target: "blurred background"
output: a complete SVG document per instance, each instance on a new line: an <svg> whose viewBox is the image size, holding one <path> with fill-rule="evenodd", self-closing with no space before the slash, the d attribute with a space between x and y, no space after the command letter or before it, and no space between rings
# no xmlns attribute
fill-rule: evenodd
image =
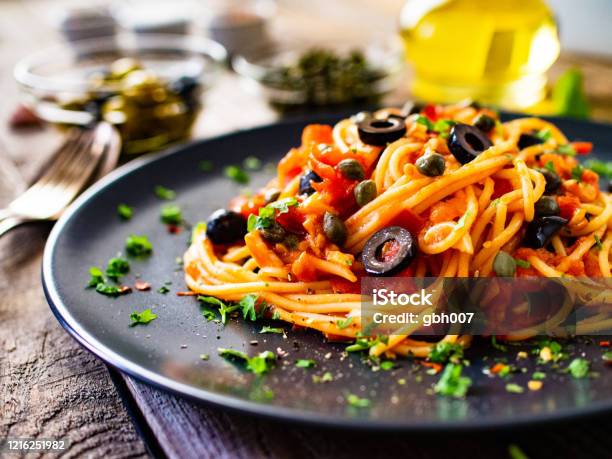
<svg viewBox="0 0 612 459"><path fill-rule="evenodd" d="M409 99L434 104L471 100L506 110L612 121L612 30L612 6L608 0L497 0L378 0L374 3L363 0L308 1L288 0L131 0L127 1L1 0L0 5L0 86L4 95L0 111L0 134L9 151L21 152L35 148L70 124L86 125L105 119L120 130L124 154L138 154L156 150L193 136L202 137L314 111L348 111L389 104L400 105Z"/></svg>

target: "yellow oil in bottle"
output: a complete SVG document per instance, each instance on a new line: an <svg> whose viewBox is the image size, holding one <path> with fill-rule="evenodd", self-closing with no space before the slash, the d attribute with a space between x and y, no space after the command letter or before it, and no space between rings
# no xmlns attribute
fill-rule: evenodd
<svg viewBox="0 0 612 459"><path fill-rule="evenodd" d="M400 17L401 36L404 43L408 61L413 65L415 73L412 89L415 97L427 101L449 103L468 98L509 109L526 109L538 103L545 96L546 72L558 57L560 46L555 22L549 9L543 0L407 0Z"/></svg>

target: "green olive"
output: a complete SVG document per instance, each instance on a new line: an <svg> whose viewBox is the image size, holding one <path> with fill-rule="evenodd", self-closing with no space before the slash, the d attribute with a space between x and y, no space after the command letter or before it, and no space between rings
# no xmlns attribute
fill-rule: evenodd
<svg viewBox="0 0 612 459"><path fill-rule="evenodd" d="M330 241L339 246L343 245L347 238L347 229L343 221L337 216L327 211L324 216L323 223L323 229L326 236Z"/></svg>
<svg viewBox="0 0 612 459"><path fill-rule="evenodd" d="M555 198L551 196L542 196L535 204L535 213L537 217L544 216L557 216L560 212L560 208Z"/></svg>
<svg viewBox="0 0 612 459"><path fill-rule="evenodd" d="M365 173L363 168L357 160L353 159L346 159L339 162L337 166L341 174L346 178L352 180L361 180L365 177Z"/></svg>
<svg viewBox="0 0 612 459"><path fill-rule="evenodd" d="M286 235L286 231L281 225L274 221L270 227L266 228L260 230L263 238L269 242L275 243L282 242Z"/></svg>
<svg viewBox="0 0 612 459"><path fill-rule="evenodd" d="M371 201L376 198L377 194L377 190L375 182L372 180L365 180L356 185L354 192L354 196L357 203L361 208Z"/></svg>
<svg viewBox="0 0 612 459"><path fill-rule="evenodd" d="M514 277L516 270L516 262L512 256L506 252L500 251L496 256L493 264L493 268L498 277Z"/></svg>
<svg viewBox="0 0 612 459"><path fill-rule="evenodd" d="M495 126L495 120L489 116L485 114L481 114L476 117L473 123L475 127L486 133L490 132Z"/></svg>
<svg viewBox="0 0 612 459"><path fill-rule="evenodd" d="M445 160L443 156L437 153L433 153L425 156L420 157L415 164L419 172L422 174L430 177L439 176L443 174L445 170Z"/></svg>
<svg viewBox="0 0 612 459"><path fill-rule="evenodd" d="M129 73L124 79L122 83L122 94L129 100L134 101L142 105L154 105L166 101L167 95L167 90L155 73L147 70L136 70Z"/></svg>

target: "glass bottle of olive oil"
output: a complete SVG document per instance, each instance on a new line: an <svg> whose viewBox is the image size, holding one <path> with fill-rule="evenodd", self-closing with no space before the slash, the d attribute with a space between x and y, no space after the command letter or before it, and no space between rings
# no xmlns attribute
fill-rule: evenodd
<svg viewBox="0 0 612 459"><path fill-rule="evenodd" d="M416 97L423 100L444 103L456 102L467 98L509 109L526 109L538 103L544 96L546 81L545 73L558 57L560 46L555 22L549 9L543 0L408 0L401 13L400 20L401 35L409 62L414 66L415 74L412 91Z"/></svg>

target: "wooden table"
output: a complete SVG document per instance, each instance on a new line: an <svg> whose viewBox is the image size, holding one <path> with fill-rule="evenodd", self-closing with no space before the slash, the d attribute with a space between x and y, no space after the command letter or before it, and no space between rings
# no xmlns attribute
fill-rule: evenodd
<svg viewBox="0 0 612 459"><path fill-rule="evenodd" d="M65 457L140 457L149 454L160 457L285 457L307 458L322 457L347 458L398 455L416 457L460 456L475 457L506 457L508 443L519 443L531 457L557 456L562 457L588 452L591 457L609 457L611 443L607 431L597 426L608 425L609 421L574 423L564 427L552 426L533 432L516 431L475 436L443 436L375 435L289 426L198 405L155 389L107 368L102 362L78 346L53 318L43 296L39 279L41 256L50 224L23 226L0 241L0 437L67 438L72 444ZM7 122L18 101L18 93L10 72L18 58L58 39L48 20L48 14L58 3L3 1L0 7L0 206L19 192L45 162L60 138L51 128L11 131ZM349 13L354 24L366 19L373 36L395 30L395 19L402 2L395 0L378 1L376 13L366 0L337 2L338 8L326 12L325 0L306 2L286 0L281 3L273 31L277 36L296 38L308 36L316 25L317 37L332 36L340 29L345 37L363 40L363 30L344 26ZM202 137L272 121L276 115L256 96L244 92L235 76L228 73L209 95L205 111L196 128L196 137ZM571 65L579 65L585 73L587 90L597 119L612 120L611 63L590 58L563 56L552 71L553 77ZM397 104L408 96L405 87L392 97ZM311 11L325 11L314 20Z"/></svg>

